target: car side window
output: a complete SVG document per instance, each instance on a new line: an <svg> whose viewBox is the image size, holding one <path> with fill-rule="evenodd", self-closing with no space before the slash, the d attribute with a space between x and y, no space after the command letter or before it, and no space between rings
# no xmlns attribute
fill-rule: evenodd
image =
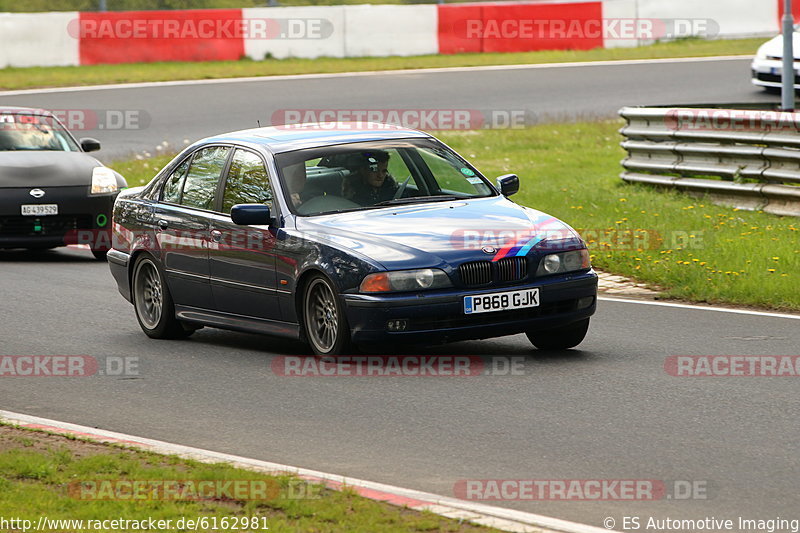
<svg viewBox="0 0 800 533"><path fill-rule="evenodd" d="M163 187L162 198L163 202L176 203L174 204L180 203L180 197L184 182L189 166L189 162L191 158L188 158L180 164L166 180Z"/></svg>
<svg viewBox="0 0 800 533"><path fill-rule="evenodd" d="M254 153L246 150L237 149L233 156L224 189L222 211L226 214L230 213L232 207L237 204L248 203L262 203L267 205L272 209L272 202L273 196L267 172L262 159Z"/></svg>
<svg viewBox="0 0 800 533"><path fill-rule="evenodd" d="M198 150L192 160L185 182L180 203L185 206L208 210L212 210L214 206L215 195L220 177L230 151L230 147L215 146Z"/></svg>

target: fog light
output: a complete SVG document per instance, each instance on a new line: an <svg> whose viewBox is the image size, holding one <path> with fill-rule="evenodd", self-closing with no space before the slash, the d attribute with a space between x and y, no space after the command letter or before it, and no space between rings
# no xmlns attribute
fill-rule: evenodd
<svg viewBox="0 0 800 533"><path fill-rule="evenodd" d="M397 319L393 320L389 320L387 323L387 327L388 331L393 332L405 331L407 329L408 323L407 319Z"/></svg>
<svg viewBox="0 0 800 533"><path fill-rule="evenodd" d="M577 303L577 308L579 309L583 309L589 307L593 304L594 300L594 296L590 296L588 297L584 297L579 299Z"/></svg>

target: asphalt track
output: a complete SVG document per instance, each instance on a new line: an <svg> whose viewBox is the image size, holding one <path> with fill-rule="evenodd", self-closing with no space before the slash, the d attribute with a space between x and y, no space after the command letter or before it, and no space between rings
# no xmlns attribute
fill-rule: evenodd
<svg viewBox="0 0 800 533"><path fill-rule="evenodd" d="M277 356L302 354L301 346L274 338L205 329L185 341L153 341L141 334L130 306L118 295L105 264L95 262L87 251L73 249L38 253L0 250L0 355L88 355L101 360L116 357L138 357L138 374L76 378L0 378L0 405L2 409L449 495L461 479L644 479L695 482L706 488L706 499L639 501L499 501L499 505L600 526L607 515L621 522L623 516L687 518L796 518L799 443L797 382L790 378L677 378L664 371L665 358L672 355L798 355L800 321L786 318L603 301L581 348L567 353L536 352L523 335L399 352L524 358L520 375L487 375L457 378L290 378L274 373L271 365ZM265 115L275 108L330 105L340 109L361 99L367 106L509 108L517 105L569 115L583 108L611 114L623 104L757 100L767 98L747 84L745 61L569 68L547 70L359 77L297 82L286 81L55 93L0 98L0 102L46 107L145 108L157 118L148 131L117 132L134 142L195 136L245 126L255 115L251 103L257 100ZM109 136L111 151L129 142Z"/></svg>
<svg viewBox="0 0 800 533"><path fill-rule="evenodd" d="M627 105L727 102L777 102L780 98L755 88L749 83L749 59L679 60L560 67L543 65L532 68L464 69L343 75L303 76L286 79L265 79L232 83L208 81L191 85L159 85L143 87L0 95L0 104L28 106L62 110L87 110L101 114L131 112L135 118L120 129L88 129L77 134L97 137L105 148L97 155L105 161L143 151L152 152L156 145L164 141L176 146L214 134L270 124L273 114L282 110L379 110L383 109L474 110L487 117L523 113L528 124L546 121L613 117L621 107Z"/></svg>

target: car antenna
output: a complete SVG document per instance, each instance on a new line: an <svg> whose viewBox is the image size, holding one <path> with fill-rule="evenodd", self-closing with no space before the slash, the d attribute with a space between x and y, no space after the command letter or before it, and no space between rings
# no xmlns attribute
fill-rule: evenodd
<svg viewBox="0 0 800 533"><path fill-rule="evenodd" d="M257 119L257 124L260 129L261 125L260 127L260 121L261 120Z"/></svg>

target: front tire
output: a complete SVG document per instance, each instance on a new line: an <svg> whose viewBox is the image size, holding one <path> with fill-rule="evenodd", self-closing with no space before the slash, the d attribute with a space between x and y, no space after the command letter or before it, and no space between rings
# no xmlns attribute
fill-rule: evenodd
<svg viewBox="0 0 800 533"><path fill-rule="evenodd" d="M336 291L332 284L323 275L316 275L310 280L305 289L303 299L303 325L306 339L312 350L316 355L325 356L342 354L350 347L350 333L348 324Z"/></svg>
<svg viewBox="0 0 800 533"><path fill-rule="evenodd" d="M138 258L134 267L132 291L136 316L140 326L146 335L152 338L161 339L168 339L183 338L192 334L193 330L185 328L175 317L174 305L169 290L161 273L154 260L146 254Z"/></svg>
<svg viewBox="0 0 800 533"><path fill-rule="evenodd" d="M537 348L541 350L562 350L572 348L581 343L584 339L588 330L590 319L586 318L578 322L563 327L542 331L528 331L526 334L531 343Z"/></svg>

